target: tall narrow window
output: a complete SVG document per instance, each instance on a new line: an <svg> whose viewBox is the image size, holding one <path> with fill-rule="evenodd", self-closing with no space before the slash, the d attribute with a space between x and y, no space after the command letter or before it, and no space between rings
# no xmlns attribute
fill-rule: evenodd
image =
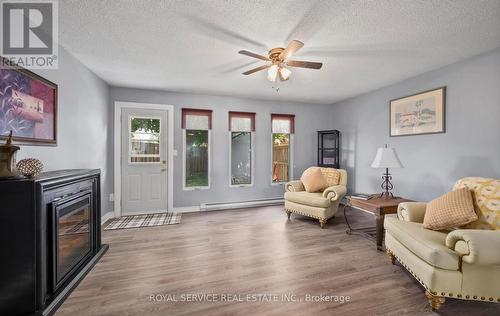
<svg viewBox="0 0 500 316"><path fill-rule="evenodd" d="M212 110L182 109L182 124L184 143L184 189L207 188L210 186L210 135Z"/></svg>
<svg viewBox="0 0 500 316"><path fill-rule="evenodd" d="M292 170L292 153L291 146L293 141L294 125L294 115L282 114L271 114L272 132L272 183L278 183L290 181Z"/></svg>
<svg viewBox="0 0 500 316"><path fill-rule="evenodd" d="M230 153L230 186L247 186L252 185L253 173L253 133L255 130L255 113L245 112L229 112L229 131Z"/></svg>

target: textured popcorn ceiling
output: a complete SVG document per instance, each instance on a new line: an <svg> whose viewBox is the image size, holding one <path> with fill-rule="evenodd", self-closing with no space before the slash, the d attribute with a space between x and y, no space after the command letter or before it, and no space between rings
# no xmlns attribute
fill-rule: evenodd
<svg viewBox="0 0 500 316"><path fill-rule="evenodd" d="M500 0L447 0L307 1L209 0L191 1L91 0L59 1L60 43L110 85L188 92L229 95L266 99L302 101L327 104L379 88L412 76L500 47ZM280 92L273 91L264 71L248 76L240 75L243 71L261 65L260 61L237 54L241 48L265 55L269 48L286 45L292 39L303 41L306 46L293 57L299 60L321 61L325 64L321 70L293 69L290 81L281 85Z"/></svg>

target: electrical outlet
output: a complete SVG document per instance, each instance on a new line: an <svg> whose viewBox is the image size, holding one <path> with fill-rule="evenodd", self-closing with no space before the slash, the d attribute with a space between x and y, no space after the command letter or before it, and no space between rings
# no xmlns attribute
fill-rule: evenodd
<svg viewBox="0 0 500 316"><path fill-rule="evenodd" d="M112 193L110 194L109 195L109 200L110 202L114 202L114 194Z"/></svg>

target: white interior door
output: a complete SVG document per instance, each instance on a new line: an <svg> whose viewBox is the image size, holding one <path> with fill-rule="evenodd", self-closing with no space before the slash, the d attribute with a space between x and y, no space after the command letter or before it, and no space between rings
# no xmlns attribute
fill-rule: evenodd
<svg viewBox="0 0 500 316"><path fill-rule="evenodd" d="M122 215L132 215L164 212L168 209L167 178L168 169L167 156L168 149L167 124L167 110L140 109L123 108L121 115L121 209Z"/></svg>

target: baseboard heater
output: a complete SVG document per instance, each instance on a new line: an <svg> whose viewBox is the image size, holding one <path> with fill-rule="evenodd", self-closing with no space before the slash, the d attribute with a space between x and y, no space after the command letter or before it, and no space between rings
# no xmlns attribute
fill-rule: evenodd
<svg viewBox="0 0 500 316"><path fill-rule="evenodd" d="M246 201L233 202L219 203L204 203L200 204L200 211L224 210L229 209L247 208L267 206L280 205L284 203L284 198L274 198L272 199L266 199Z"/></svg>

